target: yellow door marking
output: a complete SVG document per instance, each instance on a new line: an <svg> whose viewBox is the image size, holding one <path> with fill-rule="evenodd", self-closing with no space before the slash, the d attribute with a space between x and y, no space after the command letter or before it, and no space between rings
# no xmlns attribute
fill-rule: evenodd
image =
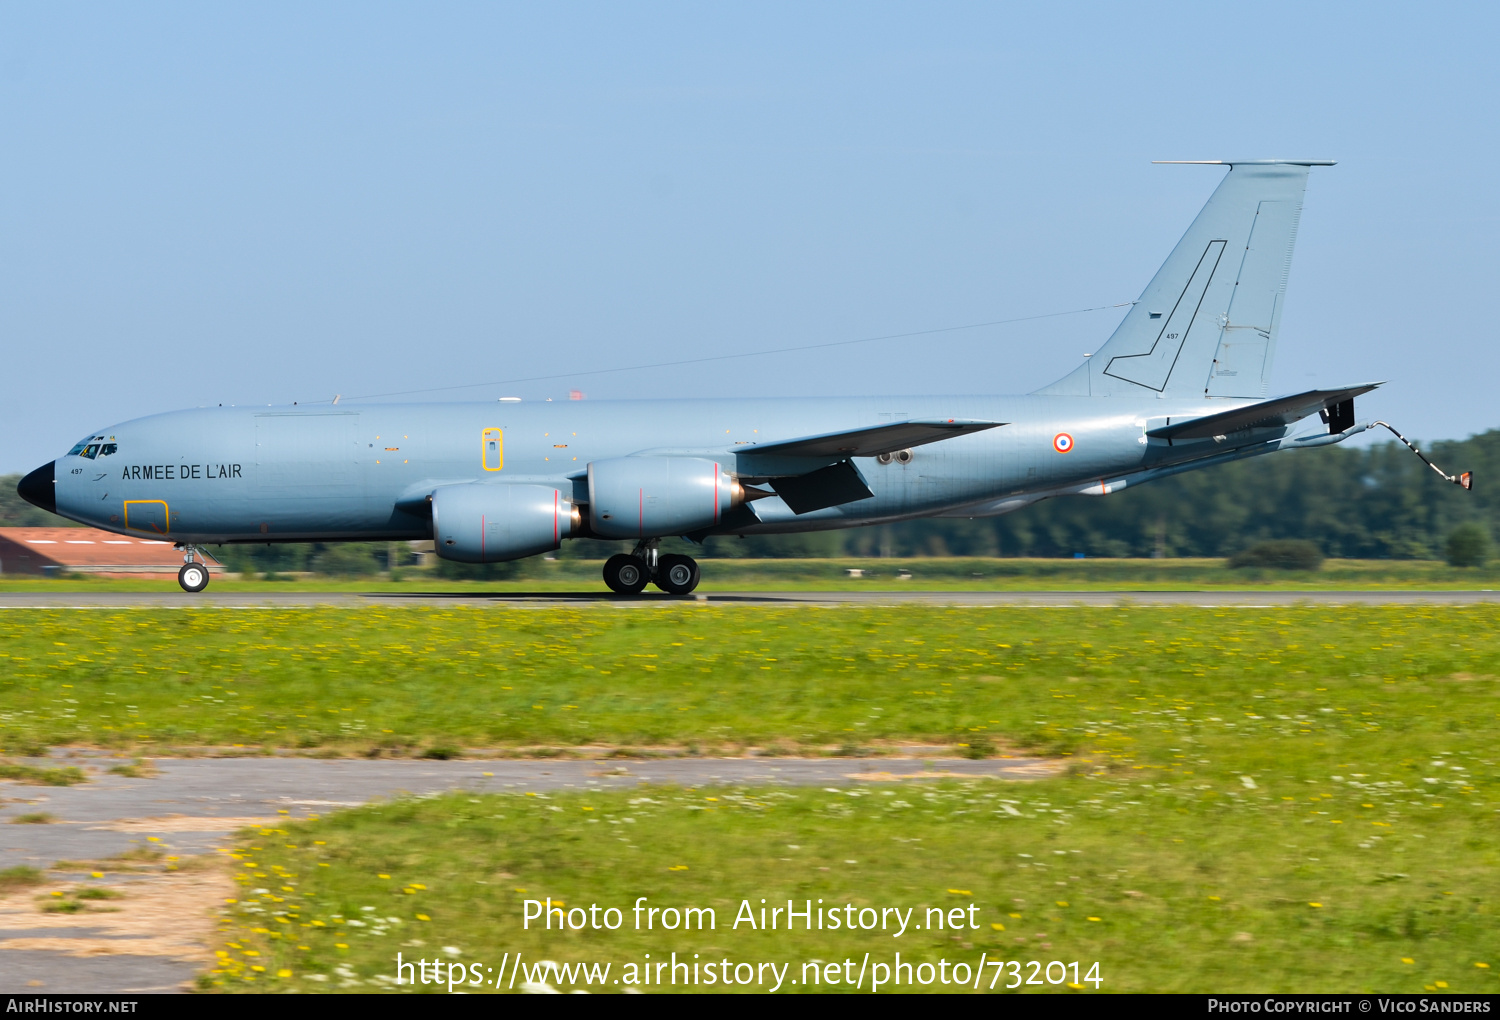
<svg viewBox="0 0 1500 1020"><path fill-rule="evenodd" d="M124 523L126 528L143 531L148 531L155 534L167 534L170 526L168 504L161 500L126 500L124 504ZM158 530L153 524L143 524L131 525L129 518L131 505L139 506L154 505L161 505L162 528ZM138 513L138 521L142 515Z"/></svg>
<svg viewBox="0 0 1500 1020"><path fill-rule="evenodd" d="M503 467L503 430L496 428L483 429L482 436L482 463L484 471L500 471Z"/></svg>

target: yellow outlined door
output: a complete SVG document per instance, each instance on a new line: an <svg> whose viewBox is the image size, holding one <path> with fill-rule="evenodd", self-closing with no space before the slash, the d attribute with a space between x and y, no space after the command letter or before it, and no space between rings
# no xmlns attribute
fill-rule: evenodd
<svg viewBox="0 0 1500 1020"><path fill-rule="evenodd" d="M168 503L160 500L125 500L124 505L124 524L127 529L163 535L169 532L169 518Z"/></svg>
<svg viewBox="0 0 1500 1020"><path fill-rule="evenodd" d="M482 431L482 464L485 471L500 471L503 467L503 430L498 428L489 428Z"/></svg>

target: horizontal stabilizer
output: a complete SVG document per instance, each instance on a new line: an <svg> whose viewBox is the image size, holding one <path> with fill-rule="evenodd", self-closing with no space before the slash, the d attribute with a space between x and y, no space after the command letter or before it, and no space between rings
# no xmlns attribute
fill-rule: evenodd
<svg viewBox="0 0 1500 1020"><path fill-rule="evenodd" d="M1147 435L1153 438L1173 441L1203 439L1235 433L1250 429L1284 427L1312 414L1334 408L1376 388L1382 383L1371 383L1341 389L1312 391L1260 402L1220 413L1171 422L1164 426L1150 430Z"/></svg>
<svg viewBox="0 0 1500 1020"><path fill-rule="evenodd" d="M815 457L871 457L1001 426L1008 423L960 419L932 419L928 420L911 420L752 446L750 449L736 451L743 453Z"/></svg>

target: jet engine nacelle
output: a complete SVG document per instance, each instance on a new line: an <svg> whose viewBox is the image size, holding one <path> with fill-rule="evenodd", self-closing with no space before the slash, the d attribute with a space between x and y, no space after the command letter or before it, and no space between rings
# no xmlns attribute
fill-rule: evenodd
<svg viewBox="0 0 1500 1020"><path fill-rule="evenodd" d="M500 562L558 549L562 539L576 532L577 509L557 489L539 485L466 483L437 487L431 496L435 553L445 559L470 563Z"/></svg>
<svg viewBox="0 0 1500 1020"><path fill-rule="evenodd" d="M588 467L590 526L593 533L606 538L644 538L679 535L718 524L723 514L742 498L743 491L716 461L695 458L643 456L618 458L592 462Z"/></svg>

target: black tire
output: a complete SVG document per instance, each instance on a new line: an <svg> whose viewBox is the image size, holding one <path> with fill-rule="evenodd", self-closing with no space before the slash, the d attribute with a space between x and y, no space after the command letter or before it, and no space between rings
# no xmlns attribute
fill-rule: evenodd
<svg viewBox="0 0 1500 1020"><path fill-rule="evenodd" d="M604 566L603 575L606 585L615 592L624 595L634 595L643 591L650 579L650 572L644 560L625 554L618 554L609 558Z"/></svg>
<svg viewBox="0 0 1500 1020"><path fill-rule="evenodd" d="M199 562L185 563L179 571L178 579L180 585L186 592L193 593L200 592L208 586L210 575L207 565Z"/></svg>
<svg viewBox="0 0 1500 1020"><path fill-rule="evenodd" d="M659 558L657 572L654 582L661 590L673 595L689 595L698 585L700 578L699 566L693 558L683 555L664 555Z"/></svg>

